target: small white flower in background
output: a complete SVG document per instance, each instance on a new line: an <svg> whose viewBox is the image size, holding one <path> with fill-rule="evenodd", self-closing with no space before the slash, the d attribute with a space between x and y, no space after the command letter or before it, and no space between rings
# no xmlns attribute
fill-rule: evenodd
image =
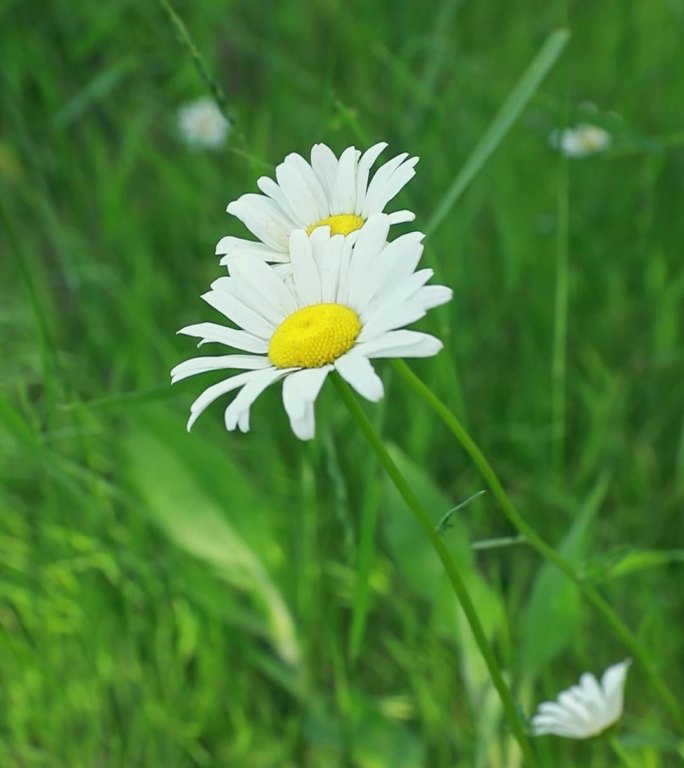
<svg viewBox="0 0 684 768"><path fill-rule="evenodd" d="M531 722L533 735L551 734L576 739L586 739L600 734L616 722L622 714L625 679L631 660L626 660L608 668L604 673L599 683L594 675L586 673L581 676L579 685L574 686L560 693L555 702L545 702L541 704Z"/></svg>
<svg viewBox="0 0 684 768"><path fill-rule="evenodd" d="M321 143L312 147L309 161L297 153L290 153L276 169L276 181L268 177L258 178L257 185L263 194L248 193L228 205L227 211L241 220L260 242L255 242L232 236L221 238L215 252L225 257L220 261L229 267L233 258L243 252L269 262L289 262L288 242L293 229L304 229L309 235L318 228L329 227L331 235L356 235L371 215L383 212L386 206L413 177L418 158L400 154L379 167L369 180L370 169L387 145L382 141L362 153L353 146L346 148L338 158L329 147ZM414 212L403 210L389 214L389 224L413 221Z"/></svg>
<svg viewBox="0 0 684 768"><path fill-rule="evenodd" d="M190 147L201 149L217 149L225 142L231 130L231 124L223 115L214 101L208 97L201 97L182 106L178 113L178 122L181 133Z"/></svg>
<svg viewBox="0 0 684 768"><path fill-rule="evenodd" d="M609 147L612 141L611 135L604 129L595 125L584 123L571 128L553 131L550 138L551 145L567 157L581 158L602 152Z"/></svg>
<svg viewBox="0 0 684 768"><path fill-rule="evenodd" d="M360 395L373 402L383 398L383 385L370 362L371 358L435 356L443 346L435 336L403 328L451 298L452 290L440 285L425 286L433 273L431 269L415 271L422 253L422 234L413 232L386 243L391 219L382 214L371 217L355 241L340 235L330 237L328 228L319 228L309 237L303 229L295 230L290 237L291 271L288 280L283 280L274 269L261 260L242 255L233 259L230 277L220 277L201 298L233 322L235 327L206 322L185 327L179 333L200 338L200 345L211 341L241 350L239 354L193 358L178 365L171 371L172 383L208 371L239 369L245 371L210 386L193 403L187 429L214 400L232 391L240 389L225 411L225 428L249 431L250 406L267 387L283 379L283 404L295 436L305 441L315 436L314 403L328 374L335 369Z"/></svg>

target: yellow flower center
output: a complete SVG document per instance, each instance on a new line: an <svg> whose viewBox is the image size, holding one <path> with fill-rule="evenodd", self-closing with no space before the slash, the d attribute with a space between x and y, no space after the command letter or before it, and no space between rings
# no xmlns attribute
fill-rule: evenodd
<svg viewBox="0 0 684 768"><path fill-rule="evenodd" d="M298 367L315 368L331 363L352 348L361 328L361 323L356 313L347 306L334 303L321 303L300 308L290 315L277 327L271 339L268 352L269 360L278 368Z"/></svg>
<svg viewBox="0 0 684 768"><path fill-rule="evenodd" d="M323 219L309 226L306 231L309 236L317 227L329 226L331 236L341 234L346 236L362 227L365 221L362 217L354 214L336 214Z"/></svg>

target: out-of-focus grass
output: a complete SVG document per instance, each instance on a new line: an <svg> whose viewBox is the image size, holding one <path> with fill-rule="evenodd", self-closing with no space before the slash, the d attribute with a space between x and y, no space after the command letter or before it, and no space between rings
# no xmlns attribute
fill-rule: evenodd
<svg viewBox="0 0 684 768"><path fill-rule="evenodd" d="M524 3L393 3L179 4L175 5L239 117L251 154L190 152L176 134L175 110L204 89L159 6L116 1L104 5L6 2L1 8L0 198L13 236L0 226L0 473L0 681L0 764L10 766L424 766L515 766L490 686L435 562L375 466L358 463L364 447L332 391L322 393L316 442L300 446L291 435L276 390L256 403L249 436L225 434L217 405L185 436L186 411L202 382L166 388L169 367L193 352L175 329L210 316L197 297L220 271L212 250L220 235L242 231L222 210L287 153L323 140L336 148L383 139L422 158L406 196L424 228L469 153L546 35L566 21L574 36L561 61L493 158L428 240L425 260L456 295L424 325L446 339L445 353L413 367L464 417L528 518L593 578L660 663L675 691L681 692L681 555L639 557L630 551L681 549L684 493L682 200L684 160L680 144L684 66L679 51L684 15L682 2ZM446 536L467 567L485 623L524 711L570 684L587 667L597 672L626 653L561 578L521 544L468 551L468 543L512 534L487 494L463 510ZM386 403L370 411L435 519L483 485L445 431L381 365L388 388ZM569 163L567 363L562 385L567 428L562 452L554 442L553 363L558 199L563 170L547 139L562 117L596 120L614 133L614 147L607 155ZM639 668L631 669L622 733L638 764L675 765L676 740ZM547 737L535 743L544 764L605 766L611 758L601 743L577 744Z"/></svg>

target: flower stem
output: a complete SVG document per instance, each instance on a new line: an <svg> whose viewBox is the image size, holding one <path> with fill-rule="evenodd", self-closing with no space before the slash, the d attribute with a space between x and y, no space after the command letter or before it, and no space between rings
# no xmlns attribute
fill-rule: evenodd
<svg viewBox="0 0 684 768"><path fill-rule="evenodd" d="M656 669L649 655L635 636L606 601L594 585L586 581L578 574L573 565L544 540L524 519L505 492L495 472L480 449L448 407L415 375L403 360L397 359L393 364L401 376L425 401L437 414L453 434L476 466L509 521L536 551L559 568L578 588L583 595L602 615L616 635L628 648L641 665L655 690L680 728L684 728L684 719L676 698Z"/></svg>
<svg viewBox="0 0 684 768"><path fill-rule="evenodd" d="M524 727L478 616L475 606L456 563L443 540L435 531L434 524L428 513L418 499L393 460L348 386L336 372L331 376L347 407L393 483L413 514L416 520L429 540L441 561L467 620L479 649L486 664L493 683L499 694L507 720L525 758L525 765L531 767L538 765L526 735Z"/></svg>

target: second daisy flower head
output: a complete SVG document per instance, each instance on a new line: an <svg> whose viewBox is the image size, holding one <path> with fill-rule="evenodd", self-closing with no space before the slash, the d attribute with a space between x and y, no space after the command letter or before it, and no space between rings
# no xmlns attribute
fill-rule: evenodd
<svg viewBox="0 0 684 768"><path fill-rule="evenodd" d="M256 183L263 194L247 193L228 205L227 211L241 220L259 241L253 241L231 236L222 237L215 252L223 256L221 263L229 267L236 256L247 254L267 262L288 263L290 234L295 230L303 229L309 236L318 229L329 228L331 235L356 236L372 215L384 212L387 205L413 177L418 158L400 154L379 167L371 177L371 168L388 144L381 141L362 153L353 146L346 148L338 158L329 147L321 143L312 146L310 161L296 153L290 153L276 169L276 180L263 176ZM416 217L410 210L400 210L388 215L388 222L392 224L412 221Z"/></svg>

